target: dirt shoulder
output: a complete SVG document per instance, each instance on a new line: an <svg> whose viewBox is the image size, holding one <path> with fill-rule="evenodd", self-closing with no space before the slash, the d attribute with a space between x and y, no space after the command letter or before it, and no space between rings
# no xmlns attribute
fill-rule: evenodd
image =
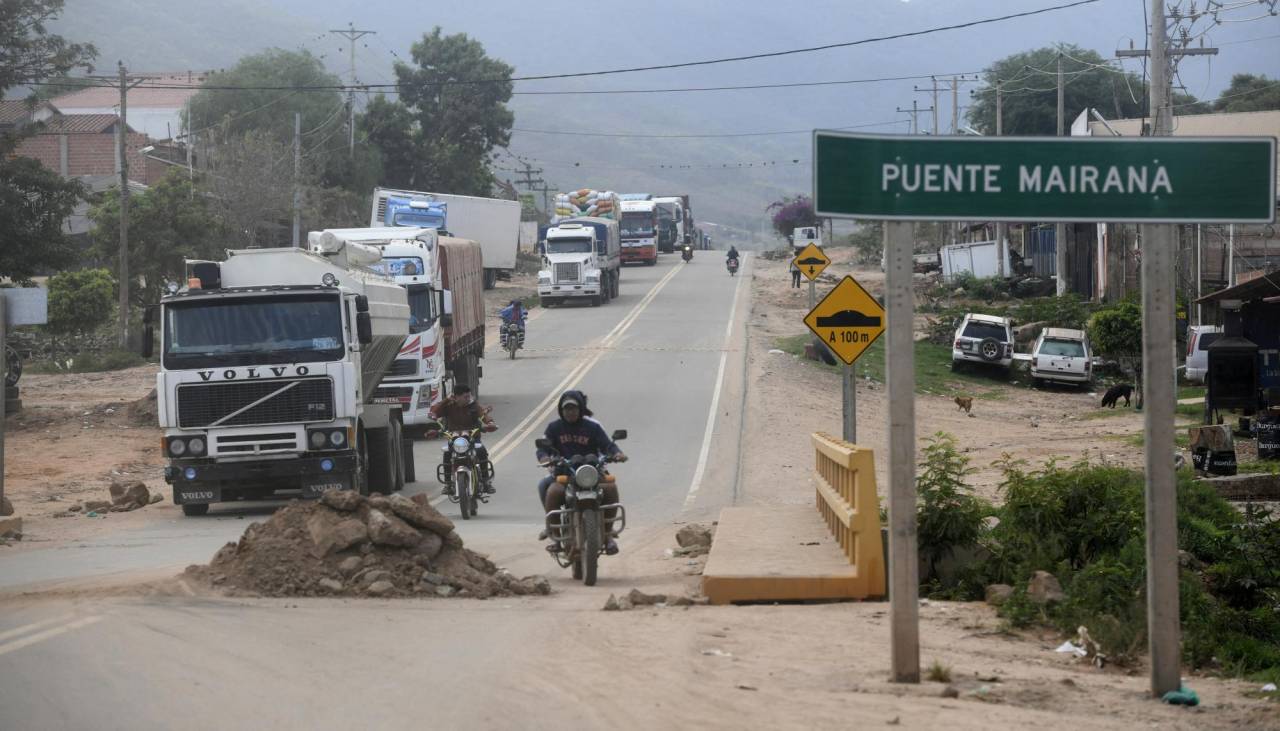
<svg viewBox="0 0 1280 731"><path fill-rule="evenodd" d="M904 726L937 724L944 706L949 728L991 727L997 703L1000 722L1051 727L1121 727L1147 723L1162 728L1280 728L1280 706L1246 697L1259 684L1205 677L1189 677L1186 683L1200 694L1203 706L1189 711L1149 700L1146 668L1100 670L1054 650L1063 640L1052 632L1006 632L992 608L980 603L923 601L920 607L921 662L926 668L935 661L948 668L960 698L939 703L940 683L905 686L885 682L889 672L888 604L854 603L812 607L737 608L732 650L747 647L752 655L772 646L769 662L787 666L806 656L824 658L802 670L856 693L855 705L900 716ZM813 504L811 432L841 432L841 381L838 371L775 350L778 339L805 332L801 319L808 309L807 285L791 290L785 263L756 259L753 263L753 296L748 325L747 403L739 493L742 504ZM918 438L943 430L954 435L976 470L969 481L981 495L998 502L999 471L991 465L1006 453L1032 464L1089 457L1137 467L1143 452L1124 440L1142 429L1141 413L1131 411L1099 416L1096 395L1066 391L1041 391L993 380L973 402L973 418L958 409L952 396L974 391L972 382L957 382L950 394L918 394L915 400ZM887 399L883 385L861 379L857 395L859 442L877 451L877 492L887 493ZM884 292L881 272L853 271L846 250L833 249L832 275L851 273L876 296ZM783 639L765 618L775 612L780 626L806 628ZM820 294L834 284L834 279L819 286Z"/></svg>

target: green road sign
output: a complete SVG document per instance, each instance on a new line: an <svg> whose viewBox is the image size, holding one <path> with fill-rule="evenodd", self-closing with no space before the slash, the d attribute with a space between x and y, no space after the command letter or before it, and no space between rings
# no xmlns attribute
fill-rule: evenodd
<svg viewBox="0 0 1280 731"><path fill-rule="evenodd" d="M814 136L814 188L817 215L890 220L939 220L1191 223L1271 223L1276 217L1276 138L1269 137L1018 138L863 135L818 130Z"/></svg>

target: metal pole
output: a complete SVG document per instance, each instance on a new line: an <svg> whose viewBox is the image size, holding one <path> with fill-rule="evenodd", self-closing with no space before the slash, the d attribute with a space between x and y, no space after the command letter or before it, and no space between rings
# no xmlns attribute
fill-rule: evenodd
<svg viewBox="0 0 1280 731"><path fill-rule="evenodd" d="M1143 307L1143 391L1145 442L1145 493L1147 585L1147 611L1152 693L1157 697L1179 689L1181 668L1177 526L1177 496L1173 461L1175 405L1173 360L1174 356L1174 264L1175 228L1168 224L1144 226L1141 264ZM1152 2L1149 43L1152 74L1150 96L1155 136L1168 136L1172 133L1168 97L1170 70L1168 62L1164 3Z"/></svg>
<svg viewBox="0 0 1280 731"><path fill-rule="evenodd" d="M120 93L119 108L118 150L120 170L118 281L119 298L118 305L118 345L123 350L128 349L129 303L129 268L128 235L130 192L128 181L128 162L126 146L127 136L127 73L121 61L118 65L119 89Z"/></svg>
<svg viewBox="0 0 1280 731"><path fill-rule="evenodd" d="M1068 289L1068 278L1066 278L1066 223L1055 223L1053 227L1053 243L1057 274L1057 296L1061 297ZM1066 88L1062 80L1062 54L1058 54L1057 59L1057 136L1062 137L1066 132Z"/></svg>
<svg viewBox="0 0 1280 731"><path fill-rule="evenodd" d="M1198 326L1202 324L1202 305L1197 302L1202 295L1202 226L1197 223L1196 230L1196 261L1195 290L1197 303L1196 308L1195 322Z"/></svg>
<svg viewBox="0 0 1280 731"><path fill-rule="evenodd" d="M856 388L856 365L846 365L843 370L843 433L842 437L847 443L857 443Z"/></svg>
<svg viewBox="0 0 1280 731"><path fill-rule="evenodd" d="M1006 240L1007 236L1007 224L999 221L996 225L997 253L997 275L1002 278L1012 273L1006 272L1005 265L1007 246ZM1002 104L1002 82L997 80L995 85L996 105L995 136L999 137L1003 135Z"/></svg>
<svg viewBox="0 0 1280 731"><path fill-rule="evenodd" d="M1234 259L1234 224L1229 224L1229 229L1227 253L1227 287L1235 286Z"/></svg>
<svg viewBox="0 0 1280 731"><path fill-rule="evenodd" d="M938 98L939 89L936 78L930 76L932 87L932 101L933 123L933 133L936 137L939 133Z"/></svg>
<svg viewBox="0 0 1280 731"><path fill-rule="evenodd" d="M952 121L952 129L951 133L954 135L959 133L958 114L959 105L958 104L958 92L960 80L958 77L953 77L951 81L952 87L952 110L953 114Z"/></svg>
<svg viewBox="0 0 1280 731"><path fill-rule="evenodd" d="M300 248L301 208L301 112L295 112L294 159L293 206L292 248Z"/></svg>
<svg viewBox="0 0 1280 731"><path fill-rule="evenodd" d="M7 302L4 296L0 293L0 357L3 357L3 363L0 367L0 381L5 381L0 387L0 504L4 503L4 432L7 406L6 401L8 366L8 358L5 349L7 342Z"/></svg>
<svg viewBox="0 0 1280 731"><path fill-rule="evenodd" d="M816 305L816 282L810 279L808 288L809 300L809 310L812 311ZM821 341L816 334L811 338L815 349L815 356L822 359L822 348L827 347ZM793 258L795 258L794 249L793 245Z"/></svg>
<svg viewBox="0 0 1280 731"><path fill-rule="evenodd" d="M917 684L920 680L918 608L918 557L916 515L914 385L912 252L913 238L911 222L889 222L884 223L885 238L887 326L886 368L888 397L889 483L891 642L892 681Z"/></svg>

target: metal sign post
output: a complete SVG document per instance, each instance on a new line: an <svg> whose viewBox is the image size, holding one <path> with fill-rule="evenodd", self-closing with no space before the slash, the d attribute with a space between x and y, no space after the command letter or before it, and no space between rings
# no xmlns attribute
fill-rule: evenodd
<svg viewBox="0 0 1280 731"><path fill-rule="evenodd" d="M884 311L878 302L850 276L846 276L821 301L812 306L804 321L819 342L845 364L842 375L843 409L843 440L856 444L856 360L884 333Z"/></svg>
<svg viewBox="0 0 1280 731"><path fill-rule="evenodd" d="M843 394L843 421L842 438L848 443L856 443L857 439L856 432L857 428L856 409L856 364L844 365L842 390Z"/></svg>
<svg viewBox="0 0 1280 731"><path fill-rule="evenodd" d="M814 195L816 216L885 219L886 292L890 327L886 360L889 406L890 589L893 680L919 682L918 577L915 514L915 470L912 245L913 220L1135 222L1145 224L1142 260L1144 385L1148 389L1145 412L1148 624L1153 692L1158 695L1179 686L1180 669L1175 476L1171 456L1174 450L1173 330L1174 326L1174 223L1271 223L1276 217L1276 138L1025 138L876 136L814 131Z"/></svg>
<svg viewBox="0 0 1280 731"><path fill-rule="evenodd" d="M0 355L3 359L3 364L0 368L0 407L0 503L4 497L4 430L6 420L8 360L6 349L8 329L12 326L45 324L47 320L47 290L34 288L0 288Z"/></svg>

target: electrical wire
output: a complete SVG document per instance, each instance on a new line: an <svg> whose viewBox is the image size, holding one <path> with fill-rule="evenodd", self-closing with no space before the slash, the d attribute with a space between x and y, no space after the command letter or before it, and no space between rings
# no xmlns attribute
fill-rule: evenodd
<svg viewBox="0 0 1280 731"><path fill-rule="evenodd" d="M792 130L760 132L731 133L678 134L616 133L592 132L561 130L543 130L512 127L512 132L566 136L616 138L694 139L713 138L730 138L800 134L812 134L814 129ZM892 120L870 123L861 123L856 125L836 127L824 127L824 129L849 130L901 124L905 120Z"/></svg>

